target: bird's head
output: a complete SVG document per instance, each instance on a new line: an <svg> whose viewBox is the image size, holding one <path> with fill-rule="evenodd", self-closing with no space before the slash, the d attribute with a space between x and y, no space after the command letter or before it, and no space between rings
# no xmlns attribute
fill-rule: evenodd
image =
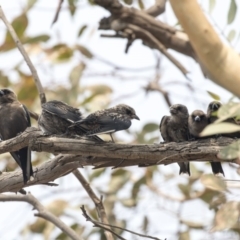
<svg viewBox="0 0 240 240"><path fill-rule="evenodd" d="M130 119L133 119L140 120L140 119L136 114L135 110L131 107L127 105L123 104L120 104L115 107L118 109L119 113L120 112L126 116Z"/></svg>
<svg viewBox="0 0 240 240"><path fill-rule="evenodd" d="M208 106L208 110L206 111L210 112L214 112L218 110L222 105L220 102L216 101L211 101L213 102L210 102Z"/></svg>
<svg viewBox="0 0 240 240"><path fill-rule="evenodd" d="M188 110L187 107L181 104L175 104L170 107L170 112L172 116L177 116L183 118L185 118L189 116Z"/></svg>
<svg viewBox="0 0 240 240"><path fill-rule="evenodd" d="M17 97L15 93L9 89L0 89L0 103L10 103L17 100Z"/></svg>
<svg viewBox="0 0 240 240"><path fill-rule="evenodd" d="M199 123L204 122L206 121L207 123L207 117L205 113L203 111L199 110L194 110L196 111L193 111L190 117L191 117L192 122Z"/></svg>

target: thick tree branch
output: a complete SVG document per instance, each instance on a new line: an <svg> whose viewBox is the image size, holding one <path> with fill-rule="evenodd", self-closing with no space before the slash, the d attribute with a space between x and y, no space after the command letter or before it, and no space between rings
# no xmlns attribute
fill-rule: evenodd
<svg viewBox="0 0 240 240"><path fill-rule="evenodd" d="M84 240L76 234L76 232L69 227L57 217L50 212L46 210L42 204L32 195L30 193L26 195L8 195L0 194L0 201L2 202L11 201L26 202L32 205L38 212L39 213L35 213L34 216L43 218L44 219L52 223L59 228L63 232L72 239L75 240Z"/></svg>
<svg viewBox="0 0 240 240"><path fill-rule="evenodd" d="M207 19L199 5L197 0L182 0L181 2L178 0L170 0L173 9L181 25L187 34L196 53L199 59L206 69L209 76L212 80L221 86L227 89L240 98L240 73L239 75L240 58L239 54L233 49L225 45L221 40Z"/></svg>
<svg viewBox="0 0 240 240"><path fill-rule="evenodd" d="M98 214L99 219L100 217L101 222L109 225L109 224L104 206L102 202L102 196L101 199L99 199L92 189L90 185L78 169L74 170L73 173L82 185L94 203ZM114 239L113 236L109 231L105 231L105 235L107 240L112 240ZM111 231L111 228L110 227L106 227L109 228Z"/></svg>
<svg viewBox="0 0 240 240"><path fill-rule="evenodd" d="M117 37L131 38L131 34L126 30L125 32L125 26L128 24L132 24L141 28L147 31L153 35L157 39L167 48L170 48L191 57L195 59L195 54L188 39L187 35L183 33L178 31L174 28L154 18L148 14L143 11L138 10L133 8L126 7L120 4L118 0L94 0L95 3L111 12L111 16L107 18L103 18L100 22L99 29L108 30L115 30L117 33ZM144 36L134 33L136 37L142 39L146 45L155 48L156 46ZM118 24L119 30L115 29Z"/></svg>
<svg viewBox="0 0 240 240"><path fill-rule="evenodd" d="M80 139L49 137L44 136L41 131L34 128L28 128L25 132L12 139L0 142L0 153L15 151L28 145L35 151L43 151L56 154L63 153L33 169L34 170L34 180L29 182L24 187L22 179L22 174L20 170L10 173L3 172L0 176L0 193L9 191L16 192L23 188L28 186L50 182L73 171L77 168L85 166L93 166L96 168L122 166L120 167L133 166L139 166L143 167L152 165L163 164L169 164L177 162L190 161L207 161L211 162L218 161L230 161L228 160L220 160L217 156L221 148L228 145L235 140L230 138L207 139L191 142L153 144L149 145L144 144L138 145L107 143L97 143L87 142Z"/></svg>
<svg viewBox="0 0 240 240"><path fill-rule="evenodd" d="M35 82L39 95L41 103L41 104L46 102L46 97L40 80L36 70L23 46L14 29L8 21L3 11L1 5L0 7L0 17L6 26L16 45L22 55L28 66L31 72Z"/></svg>

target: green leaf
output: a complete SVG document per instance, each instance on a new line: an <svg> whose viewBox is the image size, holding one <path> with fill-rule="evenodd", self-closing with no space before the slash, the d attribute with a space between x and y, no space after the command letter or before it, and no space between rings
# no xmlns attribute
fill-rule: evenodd
<svg viewBox="0 0 240 240"><path fill-rule="evenodd" d="M94 170L90 176L89 177L90 182L91 181L95 178L97 178L103 174L106 170L106 168L102 168Z"/></svg>
<svg viewBox="0 0 240 240"><path fill-rule="evenodd" d="M131 175L129 171L122 169L118 169L114 171L113 171L111 179L109 186L109 191L114 193L121 188L127 183L129 182L130 178Z"/></svg>
<svg viewBox="0 0 240 240"><path fill-rule="evenodd" d="M132 191L132 199L136 199L137 196L140 189L143 184L146 184L146 178L145 176L141 178L133 184Z"/></svg>
<svg viewBox="0 0 240 240"><path fill-rule="evenodd" d="M71 15L73 16L76 10L76 6L77 0L68 0L69 10Z"/></svg>
<svg viewBox="0 0 240 240"><path fill-rule="evenodd" d="M133 0L124 0L124 4L125 3L129 5L131 5L133 2Z"/></svg>
<svg viewBox="0 0 240 240"><path fill-rule="evenodd" d="M72 85L72 87L77 89L77 88L79 84L80 77L81 77L83 72L85 68L85 64L83 63L82 63L78 64L78 65L74 67L70 73L70 74L69 78Z"/></svg>
<svg viewBox="0 0 240 240"><path fill-rule="evenodd" d="M230 144L230 145L223 148L222 148L218 154L218 157L221 159L226 159L230 160L240 158L240 140L239 140L237 141L236 141Z"/></svg>
<svg viewBox="0 0 240 240"><path fill-rule="evenodd" d="M145 8L142 0L138 0L138 4L141 10L144 10Z"/></svg>
<svg viewBox="0 0 240 240"><path fill-rule="evenodd" d="M220 101L220 96L210 91L207 91L208 94L215 100Z"/></svg>
<svg viewBox="0 0 240 240"><path fill-rule="evenodd" d="M204 129L200 134L200 136L207 136L219 134L230 133L240 131L240 126L235 124L223 122L219 122L221 123L214 123L207 126Z"/></svg>
<svg viewBox="0 0 240 240"><path fill-rule="evenodd" d="M212 231L221 231L226 229L230 229L236 226L238 222L239 216L239 210L240 205L238 201L230 201L223 205L217 213L215 217L214 224L214 228L213 226Z"/></svg>
<svg viewBox="0 0 240 240"><path fill-rule="evenodd" d="M201 223L191 222L193 221L188 221L183 219L182 221L181 219L181 223L185 224L186 225L190 228L195 229L204 229L205 228L205 224Z"/></svg>
<svg viewBox="0 0 240 240"><path fill-rule="evenodd" d="M235 30L231 30L228 34L227 38L230 42L234 39L236 35L236 31Z"/></svg>
<svg viewBox="0 0 240 240"><path fill-rule="evenodd" d="M38 0L28 0L27 5L27 9L29 10L34 6L37 1Z"/></svg>
<svg viewBox="0 0 240 240"><path fill-rule="evenodd" d="M25 44L31 44L41 42L47 42L50 38L50 36L45 34L41 35L40 35L33 37L26 37L23 42Z"/></svg>
<svg viewBox="0 0 240 240"><path fill-rule="evenodd" d="M231 102L233 101L229 102L228 103L221 106L218 111L218 118L219 118L215 123L221 122L227 119L232 118L236 116L240 115L240 104L235 102Z"/></svg>
<svg viewBox="0 0 240 240"><path fill-rule="evenodd" d="M216 4L216 0L209 0L209 12L210 14L213 10Z"/></svg>
<svg viewBox="0 0 240 240"><path fill-rule="evenodd" d="M203 175L200 179L201 182L205 187L215 191L221 192L226 190L226 184L222 179L211 174L205 174L207 175Z"/></svg>
<svg viewBox="0 0 240 240"><path fill-rule="evenodd" d="M12 22L13 23L11 23L18 37L21 38L23 36L26 29L28 25L28 19L26 15L27 14L21 14L21 15L15 18ZM6 39L7 41L13 38L11 36L10 33L7 33Z"/></svg>
<svg viewBox="0 0 240 240"><path fill-rule="evenodd" d="M159 128L158 124L153 123L149 123L145 125L144 126L142 130L142 131L147 133L155 131L159 129Z"/></svg>
<svg viewBox="0 0 240 240"><path fill-rule="evenodd" d="M80 29L78 33L78 37L80 37L86 29L87 27L87 25L83 25Z"/></svg>
<svg viewBox="0 0 240 240"><path fill-rule="evenodd" d="M237 6L235 0L231 0L230 7L228 13L228 19L227 23L230 24L234 21L236 14L237 10Z"/></svg>
<svg viewBox="0 0 240 240"><path fill-rule="evenodd" d="M94 55L85 47L81 45L76 45L75 48L88 58L91 58L89 59L93 58Z"/></svg>
<svg viewBox="0 0 240 240"><path fill-rule="evenodd" d="M27 27L28 23L28 19L26 15L27 14L21 14L21 15L16 17L12 22L11 24L15 31L17 35L20 39L24 36L24 33ZM15 44L15 43L11 36L9 32L7 30L4 42L1 46L0 49L0 51L8 51L13 49L16 47Z"/></svg>

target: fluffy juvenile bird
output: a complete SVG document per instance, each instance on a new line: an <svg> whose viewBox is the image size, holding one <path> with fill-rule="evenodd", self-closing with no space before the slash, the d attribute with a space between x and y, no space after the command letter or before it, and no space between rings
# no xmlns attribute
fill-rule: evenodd
<svg viewBox="0 0 240 240"><path fill-rule="evenodd" d="M163 138L165 142L178 142L187 141L189 140L188 123L188 119L189 115L187 107L181 104L175 104L170 107L170 110L171 116L163 116L160 123L160 130L162 137ZM180 167L180 171L179 174L186 173L190 176L190 171L189 162L182 162L178 163Z"/></svg>
<svg viewBox="0 0 240 240"><path fill-rule="evenodd" d="M199 110L196 110L192 112L192 113L189 117L188 122L189 132L192 139L197 139L201 137L199 135L203 130L208 124L209 122L209 120L207 116L203 111ZM222 166L220 162L210 162L212 170L212 171L214 174L218 174L220 173L224 175L224 170L223 172ZM212 115L211 117L213 117Z"/></svg>
<svg viewBox="0 0 240 240"><path fill-rule="evenodd" d="M119 131L128 129L131 125L131 120L135 119L140 120L138 116L136 114L135 110L129 106L124 104L120 104L116 106L111 108L98 111L95 112L89 115L85 118L78 121L71 126L70 129L75 126L82 127L86 129L87 129L86 134L88 136L92 136L102 134L110 134L111 137L113 142L112 133Z"/></svg>
<svg viewBox="0 0 240 240"><path fill-rule="evenodd" d="M65 135L74 136L72 135L84 136L88 130L86 128L79 126L69 129L68 127L72 125L74 123L82 119L82 114L79 109L72 107L65 103L57 100L52 100L42 104L42 112L40 116L39 117L38 123L39 127L43 133L49 135L54 134L61 135ZM95 140L99 142L102 142L103 140L96 136L88 138L91 140Z"/></svg>
<svg viewBox="0 0 240 240"><path fill-rule="evenodd" d="M10 139L15 137L22 132L31 125L30 118L26 107L19 102L15 93L9 89L1 89L0 92L0 136L2 140ZM13 157L22 170L24 183L26 183L30 178L30 176L33 176L33 171L31 161L31 153L30 148L26 147L14 152L11 152L12 157Z"/></svg>
<svg viewBox="0 0 240 240"><path fill-rule="evenodd" d="M207 115L209 123L213 123L214 122L218 119L217 114L218 109L223 105L219 102L217 101L213 101L209 103L207 111ZM231 133L224 134L222 135L228 137L233 138L240 138L240 132L235 132ZM235 118L230 118L224 121L225 122L226 122L239 125L234 119Z"/></svg>

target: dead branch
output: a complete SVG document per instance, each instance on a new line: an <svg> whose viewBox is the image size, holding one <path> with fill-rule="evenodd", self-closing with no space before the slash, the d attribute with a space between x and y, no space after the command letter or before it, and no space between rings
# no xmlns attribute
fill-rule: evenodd
<svg viewBox="0 0 240 240"><path fill-rule="evenodd" d="M39 212L37 213L35 213L34 216L43 218L44 219L52 223L59 228L63 232L72 239L77 240L83 240L83 238L79 237L74 230L73 230L69 227L57 217L50 212L46 210L42 204L32 195L29 193L26 195L8 195L0 194L0 201L2 202L11 201L26 202L32 205L34 209L35 209Z"/></svg>
<svg viewBox="0 0 240 240"><path fill-rule="evenodd" d="M94 0L95 3L109 11L112 15L110 17L104 18L100 21L99 25L99 29L106 30L112 30L116 31L116 36L111 35L111 37L118 37L127 38L132 37L124 31L127 24L132 24L141 28L152 34L154 37L164 45L166 49L170 48L185 55L189 56L195 59L195 54L187 35L164 23L154 18L145 12L134 8L125 7L117 0ZM156 48L155 44L153 45L151 41L149 42L148 38L145 37L134 32L136 38L142 39L145 44L152 48ZM123 28L117 31L114 28L114 23L119 22L119 26Z"/></svg>
<svg viewBox="0 0 240 240"><path fill-rule="evenodd" d="M159 238L153 237L148 235L140 234L136 232L129 230L125 228L120 227L108 224L104 224L100 222L93 220L87 213L84 207L83 205L81 208L84 218L85 216L86 221L88 221L92 222L95 226L105 229L107 228L103 226L109 226L113 228L120 229L124 231L128 232L141 237L157 240L161 240ZM125 239L118 235L114 232L110 230L107 230L111 232L119 238L125 240Z"/></svg>
<svg viewBox="0 0 240 240"><path fill-rule="evenodd" d="M40 80L37 72L28 55L23 46L14 29L9 22L6 17L3 11L1 5L0 7L0 17L6 26L16 45L22 55L28 66L31 72L35 82L39 95L41 103L45 103L46 101L46 97Z"/></svg>
<svg viewBox="0 0 240 240"><path fill-rule="evenodd" d="M109 224L104 206L102 202L102 195L100 200L92 189L90 185L78 169L77 169L73 171L74 176L77 178L90 197L94 203L99 217L102 223ZM105 235L107 240L112 240L114 239L112 235L109 231L105 231ZM110 230L112 229L110 228L109 228Z"/></svg>
<svg viewBox="0 0 240 240"><path fill-rule="evenodd" d="M94 166L94 168L111 167L122 166L120 167L133 166L138 166L145 167L160 164L168 164L186 161L206 161L210 162L219 161L224 161L229 162L229 160L220 160L217 156L221 148L233 143L234 139L221 137L216 139L203 139L198 141L177 143L173 142L147 145L145 144L134 145L109 143L97 143L87 142L80 139L49 137L44 136L41 131L35 128L28 128L25 132L12 139L0 142L0 154L6 152L15 151L28 145L35 151L43 151L56 154L63 153L54 158L41 164L41 165L34 168L34 180L28 182L24 187L22 178L22 174L20 170L9 173L3 172L0 176L0 192L16 192L25 187L45 183L51 182L60 177L70 173L77 168L87 166Z"/></svg>
<svg viewBox="0 0 240 240"><path fill-rule="evenodd" d="M146 13L154 17L155 17L163 13L164 11L165 13L165 9L166 1L168 0L155 0L155 4L149 8L145 10Z"/></svg>

